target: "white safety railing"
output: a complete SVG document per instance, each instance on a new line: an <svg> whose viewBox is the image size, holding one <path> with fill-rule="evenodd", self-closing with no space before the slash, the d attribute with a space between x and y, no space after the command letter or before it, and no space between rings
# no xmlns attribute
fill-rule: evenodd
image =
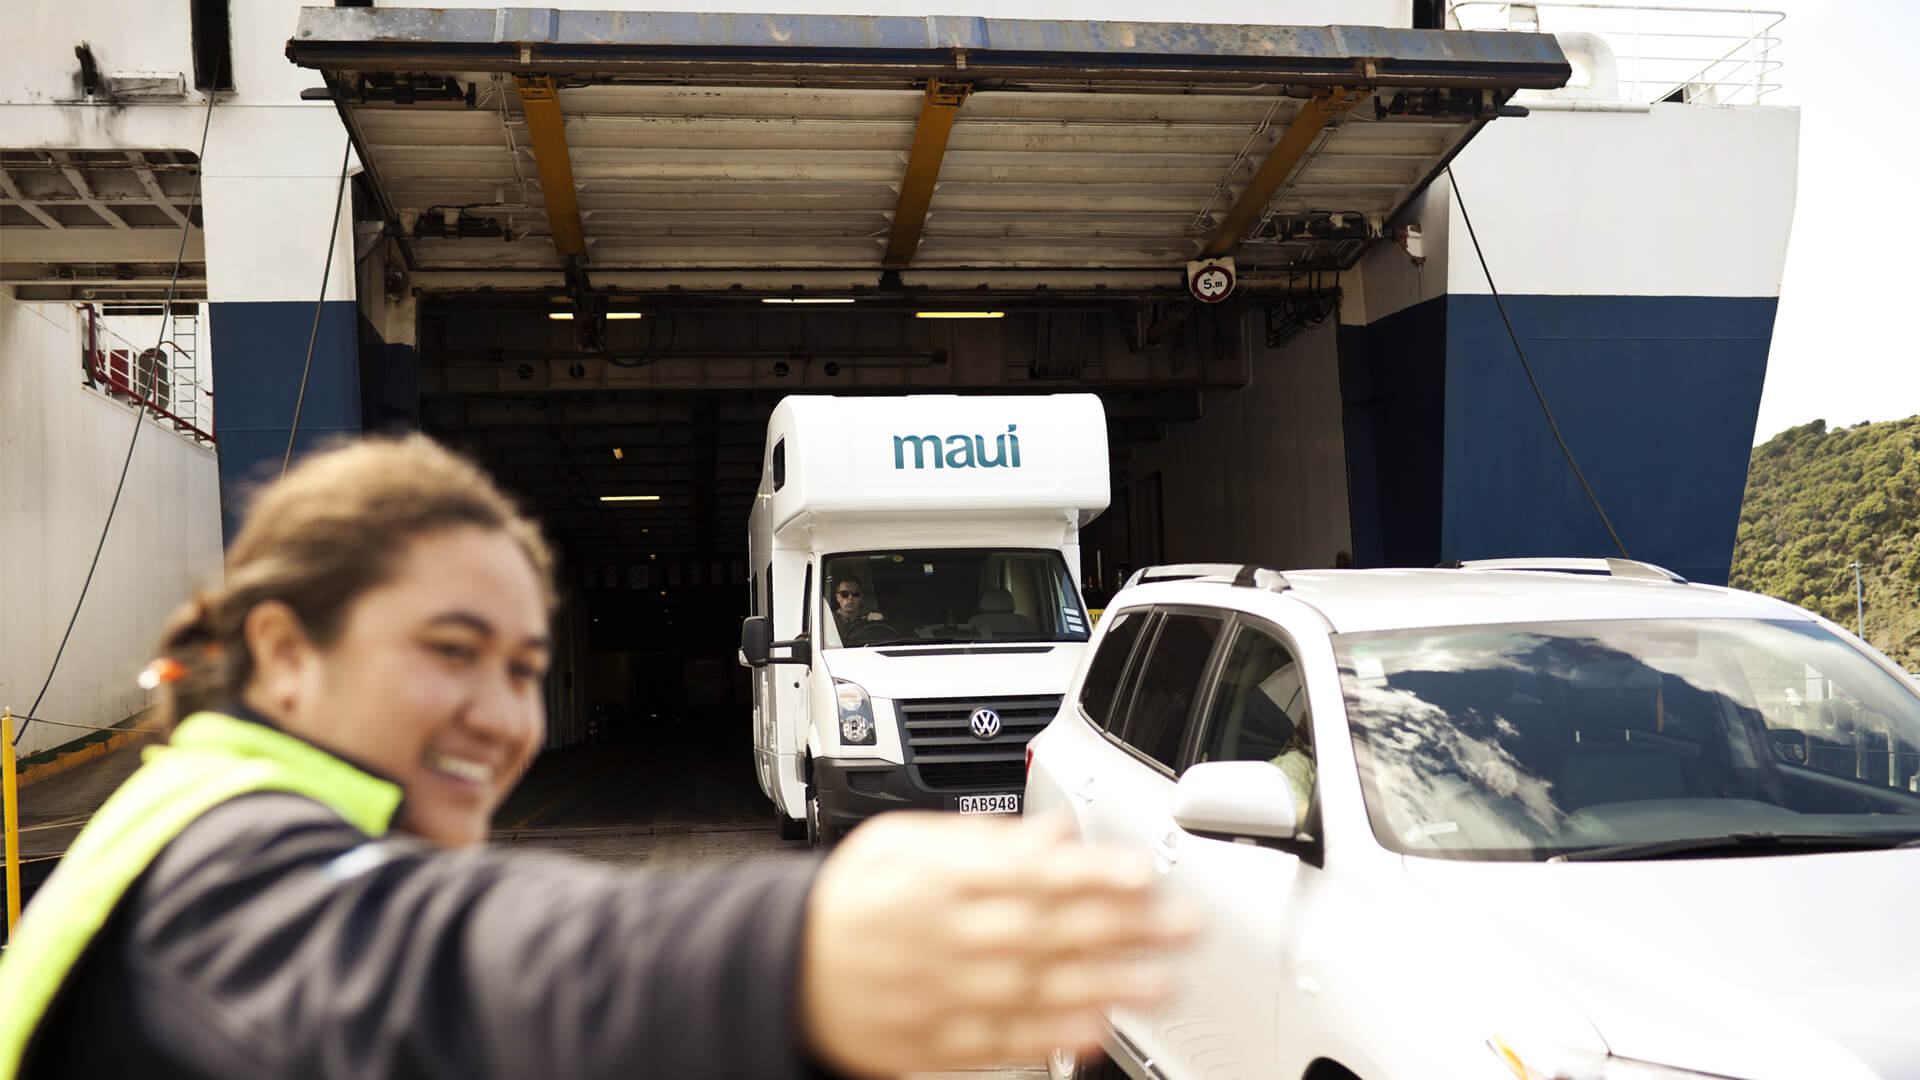
<svg viewBox="0 0 1920 1080"><path fill-rule="evenodd" d="M86 318L82 348L85 370L96 388L116 398L139 402L153 418L172 425L177 432L201 442L214 442L212 391L203 377L195 316L176 317L169 321L169 336L156 347L153 343L136 344L113 330L92 305L81 305Z"/></svg>
<svg viewBox="0 0 1920 1080"><path fill-rule="evenodd" d="M1786 16L1779 10L1582 2L1520 2L1516 0L1455 0L1449 7L1449 27L1460 29L1592 34L1604 41L1613 54L1620 100L1639 103L1682 101L1700 104L1758 104L1779 88L1781 38L1775 32ZM1578 71L1582 57L1568 53L1576 65L1575 84L1593 73Z"/></svg>

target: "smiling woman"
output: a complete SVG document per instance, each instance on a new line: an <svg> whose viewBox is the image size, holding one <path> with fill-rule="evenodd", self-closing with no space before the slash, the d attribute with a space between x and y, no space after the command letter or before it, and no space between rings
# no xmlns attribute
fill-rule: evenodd
<svg viewBox="0 0 1920 1080"><path fill-rule="evenodd" d="M187 677L168 686L163 706L169 727L202 710L241 705L282 731L336 752L401 786L406 795L398 826L445 845L472 844L484 838L492 809L514 784L543 740L544 714L539 685L547 664L547 627L553 604L550 552L538 532L477 468L422 439L364 444L317 458L262 493L230 552L227 584L187 605L163 638L163 652L182 665Z"/></svg>
<svg viewBox="0 0 1920 1080"><path fill-rule="evenodd" d="M665 876L570 860L494 854L481 848L491 816L543 740L552 561L538 532L478 469L421 437L351 445L312 457L259 495L229 553L225 584L189 602L166 633L153 672L164 686L169 738L94 817L28 910L0 963L0 1076L530 1076L817 1077L830 1068L861 1076L974 1065L1090 1040L1102 1006L1147 1004L1162 995L1164 980L1128 957L1184 939L1191 931L1155 904L1151 870L1128 859L1070 845L1051 826L902 815L861 828L827 860L778 861ZM99 1038L101 1017L114 1017L117 1038Z"/></svg>

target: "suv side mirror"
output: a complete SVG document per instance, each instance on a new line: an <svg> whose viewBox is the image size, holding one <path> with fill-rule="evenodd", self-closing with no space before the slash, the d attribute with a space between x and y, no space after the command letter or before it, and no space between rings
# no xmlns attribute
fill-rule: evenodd
<svg viewBox="0 0 1920 1080"><path fill-rule="evenodd" d="M1290 782L1280 769L1265 761L1223 761L1197 764L1187 769L1176 785L1171 816L1180 828L1202 838L1232 841L1247 838L1268 841L1293 841L1299 834L1295 797Z"/></svg>
<svg viewBox="0 0 1920 1080"><path fill-rule="evenodd" d="M804 638L786 642L773 642L770 621L766 616L750 616L743 620L741 639L741 653L750 667L760 667L769 664L792 664L811 665L811 643ZM790 649L789 656L779 657L771 655L774 648Z"/></svg>

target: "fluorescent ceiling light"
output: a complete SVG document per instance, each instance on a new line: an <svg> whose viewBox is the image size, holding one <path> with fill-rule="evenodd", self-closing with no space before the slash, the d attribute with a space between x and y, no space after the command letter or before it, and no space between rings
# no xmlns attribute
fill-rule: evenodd
<svg viewBox="0 0 1920 1080"><path fill-rule="evenodd" d="M610 320L637 320L644 318L644 313L640 312L609 312L605 317Z"/></svg>
<svg viewBox="0 0 1920 1080"><path fill-rule="evenodd" d="M996 319L1003 318L1005 313L998 311L921 311L915 313L915 318L928 319Z"/></svg>
<svg viewBox="0 0 1920 1080"><path fill-rule="evenodd" d="M646 502L657 501L661 500L661 495L602 495L599 500L605 502Z"/></svg>
<svg viewBox="0 0 1920 1080"><path fill-rule="evenodd" d="M856 302L854 298L848 297L763 297L760 302L768 304L850 304Z"/></svg>
<svg viewBox="0 0 1920 1080"><path fill-rule="evenodd" d="M573 319L573 313L569 311L550 311L547 316L550 320L563 321L568 321Z"/></svg>

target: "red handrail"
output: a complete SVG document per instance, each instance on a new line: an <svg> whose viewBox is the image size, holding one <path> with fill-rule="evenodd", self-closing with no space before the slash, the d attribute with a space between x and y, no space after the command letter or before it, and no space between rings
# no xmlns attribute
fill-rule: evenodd
<svg viewBox="0 0 1920 1080"><path fill-rule="evenodd" d="M172 422L176 430L190 433L197 439L212 443L217 441L213 434L201 429L140 392L134 384L135 358L131 350L122 349L106 350L90 347L85 356L88 374L103 385L112 393L122 394L137 402L147 410Z"/></svg>

